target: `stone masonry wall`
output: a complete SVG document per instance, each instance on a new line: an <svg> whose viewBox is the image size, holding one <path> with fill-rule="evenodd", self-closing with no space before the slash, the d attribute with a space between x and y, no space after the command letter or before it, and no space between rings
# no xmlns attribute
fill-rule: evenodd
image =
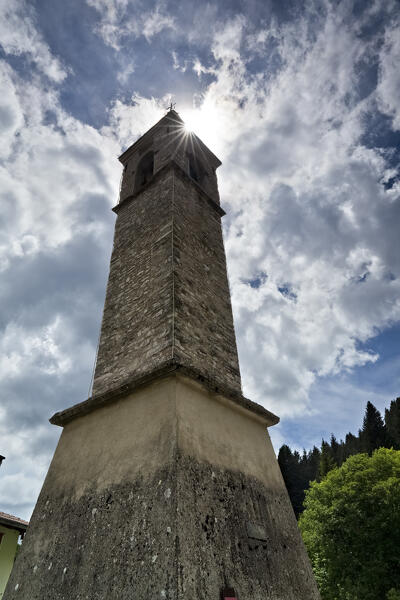
<svg viewBox="0 0 400 600"><path fill-rule="evenodd" d="M177 600L176 580L177 564L176 547L175 466L171 465L158 470L150 477L138 477L133 481L111 485L101 493L94 486L79 498L46 493L46 488L40 497L21 551L5 591L4 600L119 600L124 597L139 600L161 599Z"/></svg>
<svg viewBox="0 0 400 600"><path fill-rule="evenodd" d="M102 327L93 387L93 394L102 393L127 381L150 371L173 359L182 364L195 368L222 387L227 387L240 393L241 386L220 219L216 209L193 181L171 162L135 197L122 204L118 211Z"/></svg>
<svg viewBox="0 0 400 600"><path fill-rule="evenodd" d="M227 273L221 226L221 218L214 208L201 194L197 188L177 169L174 181L174 277L175 299L174 344L175 357L184 363L191 364L214 380L216 384L227 385L240 393L241 389L240 376Z"/></svg>
<svg viewBox="0 0 400 600"><path fill-rule="evenodd" d="M117 217L102 326L93 387L94 395L117 386L130 376L142 374L172 357L172 244L172 172L162 174L162 179L153 182L135 198L121 206Z"/></svg>
<svg viewBox="0 0 400 600"><path fill-rule="evenodd" d="M177 519L181 531L190 531L190 535L181 536L179 540L179 564L178 599L198 598L202 600L218 599L218 591L224 587L233 587L239 600L320 600L310 563L299 533L297 523L284 486L279 490L269 488L256 479L240 472L213 466L190 457L181 456L178 463L178 484L177 488L178 510ZM254 539L254 535L263 539Z"/></svg>

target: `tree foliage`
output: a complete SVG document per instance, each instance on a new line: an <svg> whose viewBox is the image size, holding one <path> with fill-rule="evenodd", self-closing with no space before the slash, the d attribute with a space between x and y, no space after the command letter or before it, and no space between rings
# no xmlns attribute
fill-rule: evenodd
<svg viewBox="0 0 400 600"><path fill-rule="evenodd" d="M334 451L328 442L322 440L321 448L320 459L318 467L318 480L320 480L326 476L328 472L337 466L337 462L335 460L334 455L335 457Z"/></svg>
<svg viewBox="0 0 400 600"><path fill-rule="evenodd" d="M305 492L310 482L316 478L318 470L320 453L318 449L314 446L313 450L308 453L304 451L302 456L296 451L292 452L288 445L283 445L280 449L278 455L278 461L285 483L296 517L298 517L303 509L303 504Z"/></svg>
<svg viewBox="0 0 400 600"><path fill-rule="evenodd" d="M385 418L384 422L380 413L371 402L367 403L362 427L357 436L349 432L343 440L338 441L332 433L329 443L322 439L321 450L315 447L310 451L303 451L302 456L298 451L293 451L286 445L282 446L278 455L278 460L294 511L297 517L302 513L305 491L309 488L310 482L316 480L320 481L334 468L342 465L347 458L361 452L366 452L370 454L379 447L386 447L400 450L400 397L391 402L390 407L385 410Z"/></svg>
<svg viewBox="0 0 400 600"><path fill-rule="evenodd" d="M387 436L386 432L386 428L380 413L370 401L367 404L363 422L363 427L359 434L361 451L371 454L374 449L385 446Z"/></svg>
<svg viewBox="0 0 400 600"><path fill-rule="evenodd" d="M396 600L400 589L400 451L382 448L371 454L358 454L351 457L340 467L331 470L321 482L313 482L306 494L305 509L300 518L299 524L305 544L309 553L323 600Z"/></svg>
<svg viewBox="0 0 400 600"><path fill-rule="evenodd" d="M396 449L400 450L400 397L391 402L389 409L385 409L385 424L387 432L387 441L388 445Z"/></svg>

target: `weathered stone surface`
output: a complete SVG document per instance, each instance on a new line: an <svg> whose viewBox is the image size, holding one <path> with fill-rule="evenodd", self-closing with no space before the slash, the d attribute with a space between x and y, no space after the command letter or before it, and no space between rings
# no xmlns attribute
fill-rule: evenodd
<svg viewBox="0 0 400 600"><path fill-rule="evenodd" d="M104 392L161 365L169 359L196 369L222 386L241 392L241 384L221 227L221 213L218 208L175 162L171 160L140 193L119 206L101 334L93 387L93 396Z"/></svg>
<svg viewBox="0 0 400 600"><path fill-rule="evenodd" d="M234 587L240 600L318 600L319 596L263 419L242 409L225 397L212 393L185 377L173 376L147 386L126 398L97 410L66 425L32 518L31 524L3 599L42 600L118 600L122 598L184 600L191 598L219 600L220 589L225 586ZM249 520L265 532L266 540L257 540L249 536Z"/></svg>
<svg viewBox="0 0 400 600"><path fill-rule="evenodd" d="M188 458L177 457L174 465L159 470L150 478L139 477L133 482L112 485L100 493L94 488L78 499L42 495L43 509L35 518L25 542L27 550L34 539L40 541L35 554L22 551L18 566L11 580L5 598L22 598L32 600L64 600L75 599L118 600L125 597L146 600L161 598L175 600L219 598L219 590L227 584L235 588L240 598L256 600L310 600L319 598L304 551L299 553L299 540L295 525L281 516L291 509L285 493L270 491L253 478ZM263 525L268 537L263 542L249 538L246 526L249 516ZM41 538L40 531L51 532L50 544Z"/></svg>
<svg viewBox="0 0 400 600"><path fill-rule="evenodd" d="M118 600L122 598L134 598L138 600L156 598L176 598L176 514L174 486L176 479L167 467L154 473L152 478L144 478L139 475L135 480L111 486L100 493L97 489L89 490L79 498L42 494L18 561L8 585L5 598L23 598L27 600ZM171 494L166 498L166 491Z"/></svg>
<svg viewBox="0 0 400 600"><path fill-rule="evenodd" d="M152 368L172 357L173 317L172 229L172 214L171 209L173 177L173 171L169 170L160 180L155 181L136 198L121 207L117 218L112 256L93 389L94 394L116 386L131 376Z"/></svg>
<svg viewBox="0 0 400 600"><path fill-rule="evenodd" d="M174 325L174 354L179 362L195 366L217 382L240 390L240 376L237 353L221 226L221 217L190 182L179 169L175 169L174 181L174 295L175 320Z"/></svg>
<svg viewBox="0 0 400 600"><path fill-rule="evenodd" d="M191 533L179 540L179 554L180 576L178 580L178 598L218 599L218 591L225 586L233 587L240 599L265 600L318 600L319 596L308 559L297 530L297 525L285 490L272 489L257 480L242 473L201 464L193 459L186 458L179 461L178 518L180 528ZM249 538L247 528L248 518L252 520L265 530L267 539L262 541Z"/></svg>

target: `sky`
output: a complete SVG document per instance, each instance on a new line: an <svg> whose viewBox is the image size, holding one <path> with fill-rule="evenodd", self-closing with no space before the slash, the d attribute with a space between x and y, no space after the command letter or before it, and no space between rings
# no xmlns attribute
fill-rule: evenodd
<svg viewBox="0 0 400 600"><path fill-rule="evenodd" d="M29 519L61 431L47 422L51 414L88 398L104 300L115 218L110 208L117 203L121 166L116 157L164 115L171 99L182 118L222 161L218 173L221 201L226 213L223 228L244 394L279 415L282 422L270 430L276 450L282 444L308 449L333 433L340 439L349 431L357 434L368 399L381 411L400 393L400 32L400 3L392 0L292 0L221 0L217 2L162 0L0 0L0 454L7 456L0 469L0 510Z"/></svg>

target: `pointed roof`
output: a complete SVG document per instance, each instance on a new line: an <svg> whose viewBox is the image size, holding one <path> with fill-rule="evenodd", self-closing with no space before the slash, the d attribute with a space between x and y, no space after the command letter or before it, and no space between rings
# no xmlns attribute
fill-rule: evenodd
<svg viewBox="0 0 400 600"><path fill-rule="evenodd" d="M185 124L179 114L173 109L171 109L154 125L120 155L118 160L123 164L125 164L132 154L135 151L148 141L158 128L173 124L176 126L184 128ZM215 169L222 164L218 158L202 141L198 136L193 133L189 134L196 139L201 148L208 156Z"/></svg>

